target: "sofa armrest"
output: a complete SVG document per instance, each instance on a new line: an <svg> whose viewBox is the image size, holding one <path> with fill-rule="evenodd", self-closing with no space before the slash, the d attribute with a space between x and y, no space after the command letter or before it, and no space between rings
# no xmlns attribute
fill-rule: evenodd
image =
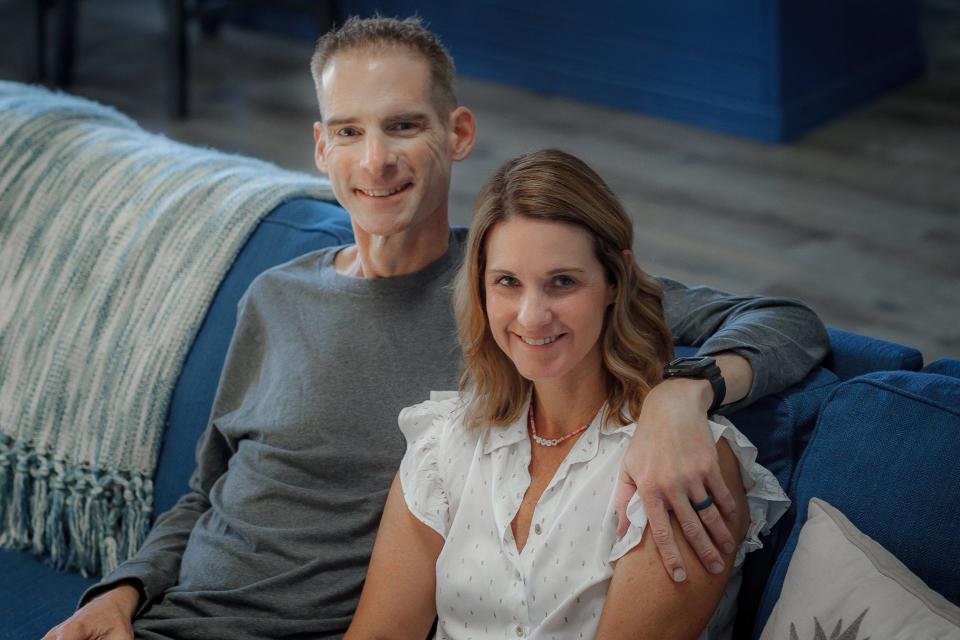
<svg viewBox="0 0 960 640"><path fill-rule="evenodd" d="M898 370L919 371L923 365L923 358L921 352L914 348L832 327L827 327L831 345L831 351L823 365L834 372L840 380L848 380L860 375L876 371Z"/></svg>
<svg viewBox="0 0 960 640"><path fill-rule="evenodd" d="M960 564L960 482L956 462L960 455L960 379L943 375L902 371L871 373L841 384L832 392L822 408L815 431L798 466L790 493L795 502L796 516L790 535L775 563L765 589L752 636L758 637L780 594L788 566L807 515L807 504L811 497L822 498L843 512L858 529L878 542L932 588L954 603L960 605L960 580L956 569Z"/></svg>

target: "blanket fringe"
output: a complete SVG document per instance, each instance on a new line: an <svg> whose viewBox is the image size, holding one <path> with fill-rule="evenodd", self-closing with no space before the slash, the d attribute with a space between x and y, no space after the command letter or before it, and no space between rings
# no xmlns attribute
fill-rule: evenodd
<svg viewBox="0 0 960 640"><path fill-rule="evenodd" d="M56 568L75 570L86 576L107 575L138 550L148 532L153 500L153 481L135 472L115 470L94 470L47 457L8 437L0 437L0 547L48 556Z"/></svg>

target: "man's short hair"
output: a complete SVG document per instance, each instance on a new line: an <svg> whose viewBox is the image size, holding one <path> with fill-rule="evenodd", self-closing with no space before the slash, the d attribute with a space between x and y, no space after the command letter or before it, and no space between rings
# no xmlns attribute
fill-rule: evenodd
<svg viewBox="0 0 960 640"><path fill-rule="evenodd" d="M403 20L376 15L369 18L351 17L339 28L334 27L318 40L310 65L318 97L322 107L322 73L331 58L339 52L355 49L371 49L378 52L394 47L402 47L422 56L427 63L430 71L432 84L431 89L437 110L443 116L458 106L454 92L455 66L452 58L437 36L425 27L419 17L409 17Z"/></svg>

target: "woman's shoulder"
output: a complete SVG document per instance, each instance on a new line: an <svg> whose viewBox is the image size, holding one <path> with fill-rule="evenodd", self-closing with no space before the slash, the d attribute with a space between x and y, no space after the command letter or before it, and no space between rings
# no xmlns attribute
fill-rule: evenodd
<svg viewBox="0 0 960 640"><path fill-rule="evenodd" d="M434 441L438 444L453 439L469 438L474 430L465 428L465 414L466 404L461 393L454 391L431 391L429 399L401 410L398 419L399 428L409 442L426 438Z"/></svg>
<svg viewBox="0 0 960 640"><path fill-rule="evenodd" d="M401 429L417 424L426 422L433 423L440 420L448 421L456 417L458 413L462 413L463 402L459 393L455 391L431 391L429 399L402 409L398 418Z"/></svg>

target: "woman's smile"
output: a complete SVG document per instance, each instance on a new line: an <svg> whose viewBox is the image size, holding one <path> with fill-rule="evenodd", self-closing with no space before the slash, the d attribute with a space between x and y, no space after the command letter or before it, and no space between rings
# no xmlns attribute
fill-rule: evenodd
<svg viewBox="0 0 960 640"><path fill-rule="evenodd" d="M567 334L561 334L540 338L525 336L514 333L513 335L521 340L525 345L532 347L545 347L550 346L565 336Z"/></svg>
<svg viewBox="0 0 960 640"><path fill-rule="evenodd" d="M486 241L487 266L484 277L488 322L497 345L512 361L521 375L531 381L569 384L592 372L599 374L602 365L600 343L606 309L613 299L612 287L607 281L604 270L596 257L592 238L586 230L567 223L515 215L491 228Z"/></svg>

